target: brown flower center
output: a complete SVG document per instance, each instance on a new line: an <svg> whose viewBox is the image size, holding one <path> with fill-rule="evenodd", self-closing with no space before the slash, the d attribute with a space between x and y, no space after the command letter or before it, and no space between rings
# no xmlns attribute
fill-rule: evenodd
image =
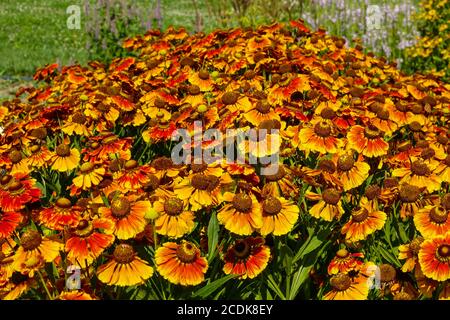
<svg viewBox="0 0 450 320"><path fill-rule="evenodd" d="M360 223L364 221L368 218L369 214L368 210L365 208L359 208L361 209L352 212L352 220L356 222Z"/></svg>
<svg viewBox="0 0 450 320"><path fill-rule="evenodd" d="M22 155L20 151L16 150L13 150L9 152L9 157L12 163L14 164L19 163L22 159Z"/></svg>
<svg viewBox="0 0 450 320"><path fill-rule="evenodd" d="M389 120L389 111L383 108L381 108L375 113L377 113L377 117L382 120Z"/></svg>
<svg viewBox="0 0 450 320"><path fill-rule="evenodd" d="M85 124L87 120L86 116L84 116L84 114L80 112L78 112L73 115L72 120L74 123L81 124Z"/></svg>
<svg viewBox="0 0 450 320"><path fill-rule="evenodd" d="M195 85L191 85L190 87L189 85L188 91L190 95L196 95L200 94L200 90L199 86Z"/></svg>
<svg viewBox="0 0 450 320"><path fill-rule="evenodd" d="M110 111L111 107L109 105L105 104L102 102L100 102L97 106L96 108L101 112L104 113L108 113Z"/></svg>
<svg viewBox="0 0 450 320"><path fill-rule="evenodd" d="M41 243L42 239L42 237L38 231L34 230L29 230L22 235L20 241L23 248L28 251L31 250L38 248Z"/></svg>
<svg viewBox="0 0 450 320"><path fill-rule="evenodd" d="M150 174L148 177L148 181L145 185L144 188L146 192L151 192L157 189L159 186L160 181L159 180L157 176L153 174Z"/></svg>
<svg viewBox="0 0 450 320"><path fill-rule="evenodd" d="M120 264L128 264L133 261L135 254L134 250L132 246L127 244L119 244L119 246L118 244L114 250L113 255L113 256L116 262Z"/></svg>
<svg viewBox="0 0 450 320"><path fill-rule="evenodd" d="M375 185L371 185L369 186L368 186L365 192L366 197L370 200L372 200L376 198L380 193L381 190L379 186Z"/></svg>
<svg viewBox="0 0 450 320"><path fill-rule="evenodd" d="M131 205L127 198L121 197L121 198L114 200L111 205L111 210L113 215L117 218L122 218L126 216L130 213L131 209Z"/></svg>
<svg viewBox="0 0 450 320"><path fill-rule="evenodd" d="M260 100L255 104L257 105L255 107L257 111L263 114L266 114L270 112L271 107L268 101L266 100Z"/></svg>
<svg viewBox="0 0 450 320"><path fill-rule="evenodd" d="M160 157L155 159L151 162L151 166L155 168L157 170L165 170L169 169L173 167L173 163L171 159L167 157Z"/></svg>
<svg viewBox="0 0 450 320"><path fill-rule="evenodd" d="M395 105L395 107L398 111L403 112L407 112L409 110L408 105L404 104L400 103L402 102L397 102Z"/></svg>
<svg viewBox="0 0 450 320"><path fill-rule="evenodd" d="M380 281L383 282L388 282L393 281L396 277L396 271L394 267L388 264L383 264L379 266L380 270Z"/></svg>
<svg viewBox="0 0 450 320"><path fill-rule="evenodd" d="M350 154L346 154L339 157L337 163L337 167L342 171L348 171L352 169L354 165L355 162L352 155Z"/></svg>
<svg viewBox="0 0 450 320"><path fill-rule="evenodd" d="M364 132L365 137L369 139L374 139L379 138L381 134L379 129L373 126L367 126L369 127L365 127Z"/></svg>
<svg viewBox="0 0 450 320"><path fill-rule="evenodd" d="M238 99L239 95L237 92L227 92L223 94L221 99L224 104L227 105L232 105L236 103Z"/></svg>
<svg viewBox="0 0 450 320"><path fill-rule="evenodd" d="M323 109L320 114L322 118L327 119L332 119L336 117L336 112L332 109L328 107L327 107Z"/></svg>
<svg viewBox="0 0 450 320"><path fill-rule="evenodd" d="M251 252L251 249L249 244L244 240L237 240L234 246L233 247L233 251L236 257L237 257L241 260L243 260L250 256Z"/></svg>
<svg viewBox="0 0 450 320"><path fill-rule="evenodd" d="M314 132L320 137L326 137L330 136L332 130L330 125L326 122L324 121L320 121L322 122L318 122L314 127Z"/></svg>
<svg viewBox="0 0 450 320"><path fill-rule="evenodd" d="M327 188L322 194L322 199L323 199L325 203L332 205L337 205L341 197L340 193L335 189L331 188Z"/></svg>
<svg viewBox="0 0 450 320"><path fill-rule="evenodd" d="M183 243L179 245L176 251L176 254L179 260L184 263L192 263L196 258L199 252L196 246L190 242L184 241Z"/></svg>
<svg viewBox="0 0 450 320"><path fill-rule="evenodd" d="M157 97L154 102L155 107L160 108L164 108L167 104L167 102L161 98L159 97Z"/></svg>
<svg viewBox="0 0 450 320"><path fill-rule="evenodd" d="M200 79L204 80L208 80L210 76L209 77L209 73L205 70L200 70L198 74Z"/></svg>
<svg viewBox="0 0 450 320"><path fill-rule="evenodd" d="M417 160L413 162L411 166L411 170L413 174L421 176L426 176L430 175L431 172L427 165L420 160Z"/></svg>
<svg viewBox="0 0 450 320"><path fill-rule="evenodd" d="M428 147L428 148L423 149L421 153L421 158L425 160L433 158L435 156L435 152L434 149Z"/></svg>
<svg viewBox="0 0 450 320"><path fill-rule="evenodd" d="M406 184L401 187L400 188L399 193L401 201L407 203L411 203L417 201L419 198L420 193L420 189L417 187L413 185Z"/></svg>
<svg viewBox="0 0 450 320"><path fill-rule="evenodd" d="M276 198L271 196L269 197L263 201L263 205L262 206L264 213L266 213L268 215L276 215L281 211L282 207L281 201Z"/></svg>
<svg viewBox="0 0 450 320"><path fill-rule="evenodd" d="M66 209L71 207L71 201L69 199L62 197L58 199L55 204L57 207Z"/></svg>
<svg viewBox="0 0 450 320"><path fill-rule="evenodd" d="M410 131L411 129L413 132L417 132L421 131L422 127L422 126L419 122L415 121L414 121L409 124Z"/></svg>
<svg viewBox="0 0 450 320"><path fill-rule="evenodd" d="M446 222L448 217L448 212L443 207L439 206L440 207L433 207L430 211L430 212L429 216L431 221L437 224L442 224Z"/></svg>
<svg viewBox="0 0 450 320"><path fill-rule="evenodd" d="M449 262L450 260L450 245L448 244L443 244L439 246L436 252L436 257L439 261L444 262Z"/></svg>
<svg viewBox="0 0 450 320"><path fill-rule="evenodd" d="M244 193L240 193L235 195L232 202L233 206L237 211L245 213L249 211L252 207L252 201L251 197Z"/></svg>
<svg viewBox="0 0 450 320"><path fill-rule="evenodd" d="M47 137L47 132L46 128L36 128L31 131L31 136L41 140L45 139L46 135Z"/></svg>
<svg viewBox="0 0 450 320"><path fill-rule="evenodd" d="M92 225L88 220L84 219L82 219L78 224L78 225L75 231L75 234L80 237L87 237L93 233L94 229Z"/></svg>
<svg viewBox="0 0 450 320"><path fill-rule="evenodd" d="M351 281L350 277L347 274L341 273L334 276L330 279L330 283L333 288L334 289L338 291L344 291L348 289L351 285Z"/></svg>
<svg viewBox="0 0 450 320"><path fill-rule="evenodd" d="M208 165L205 163L201 163L203 164L191 164L191 170L195 173L200 173L204 171L208 168Z"/></svg>
<svg viewBox="0 0 450 320"><path fill-rule="evenodd" d="M70 156L70 146L66 144L61 144L57 146L55 152L56 150L56 154L61 157L66 157Z"/></svg>
<svg viewBox="0 0 450 320"><path fill-rule="evenodd" d="M336 171L336 167L333 161L326 159L322 160L321 160L318 165L318 169L319 169L326 172L330 173L334 173Z"/></svg>
<svg viewBox="0 0 450 320"><path fill-rule="evenodd" d="M85 162L87 163L83 163L80 168L80 172L84 174L86 174L90 172L94 169L94 164L89 162Z"/></svg>
<svg viewBox="0 0 450 320"><path fill-rule="evenodd" d="M386 188L393 188L398 186L398 182L396 178L388 178L390 177L386 178L385 179L383 182L383 186Z"/></svg>
<svg viewBox="0 0 450 320"><path fill-rule="evenodd" d="M279 166L278 169L277 173L276 173L272 175L266 175L265 177L266 181L272 182L274 181L278 181L282 179L286 174L286 172L283 166Z"/></svg>
<svg viewBox="0 0 450 320"><path fill-rule="evenodd" d="M448 137L444 134L441 134L437 136L437 141L438 143L443 145L447 145L449 141Z"/></svg>
<svg viewBox="0 0 450 320"><path fill-rule="evenodd" d="M183 212L183 201L175 197L171 197L164 202L164 209L167 214L171 216L177 216Z"/></svg>

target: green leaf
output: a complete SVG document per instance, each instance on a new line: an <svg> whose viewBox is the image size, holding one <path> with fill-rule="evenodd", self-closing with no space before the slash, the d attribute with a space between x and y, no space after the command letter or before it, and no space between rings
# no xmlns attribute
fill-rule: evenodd
<svg viewBox="0 0 450 320"><path fill-rule="evenodd" d="M323 241L317 238L319 237L315 236L314 236L304 243L293 259L292 262L293 263L297 262L298 260L306 255L311 252L315 250L322 245Z"/></svg>
<svg viewBox="0 0 450 320"><path fill-rule="evenodd" d="M279 296L282 300L286 300L286 298L278 286L276 281L274 280L272 275L271 274L267 276L267 283L270 289Z"/></svg>
<svg viewBox="0 0 450 320"><path fill-rule="evenodd" d="M218 289L220 288L227 282L231 279L236 277L236 275L228 275L224 277L209 283L195 292L193 294L194 297L205 298L206 298L212 294Z"/></svg>
<svg viewBox="0 0 450 320"><path fill-rule="evenodd" d="M292 282L287 299L292 300L296 297L298 293L300 288L303 284L309 277L309 273L312 267L312 264L311 266L305 267L301 266L299 270L294 274Z"/></svg>
<svg viewBox="0 0 450 320"><path fill-rule="evenodd" d="M217 219L216 214L217 213L213 212L209 221L208 228L207 227L208 245L208 262L211 262L215 255L216 254L219 237L219 223Z"/></svg>

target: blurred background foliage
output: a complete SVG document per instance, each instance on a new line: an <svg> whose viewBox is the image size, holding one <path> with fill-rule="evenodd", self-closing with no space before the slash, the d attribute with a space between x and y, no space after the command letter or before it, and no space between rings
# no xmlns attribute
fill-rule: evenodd
<svg viewBox="0 0 450 320"><path fill-rule="evenodd" d="M349 46L359 42L369 51L397 62L406 72L433 70L440 76L449 71L449 0L422 0L422 6L418 0L176 0L1 0L0 5L0 19L2 23L0 31L0 80L0 98L5 95L1 86L10 88L19 80L29 80L37 67L56 62L66 65L96 60L109 63L112 58L130 54L121 48L121 40L152 28L165 29L169 26L184 27L190 32L209 32L217 28L252 27L277 21L286 22L293 19L302 18L313 29L324 27L328 33L345 37ZM71 5L78 5L81 10L81 28L73 31L66 27L69 15L65 10ZM368 10L371 5L378 5L380 19L378 28L374 29L368 25Z"/></svg>

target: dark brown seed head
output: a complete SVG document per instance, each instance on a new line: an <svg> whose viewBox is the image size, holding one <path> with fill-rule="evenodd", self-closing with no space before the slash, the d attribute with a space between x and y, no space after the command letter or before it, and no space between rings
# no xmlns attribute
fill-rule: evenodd
<svg viewBox="0 0 450 320"><path fill-rule="evenodd" d="M263 205L262 206L264 213L268 215L276 215L281 211L282 207L282 205L280 201L275 197L270 196L263 201Z"/></svg>
<svg viewBox="0 0 450 320"><path fill-rule="evenodd" d="M226 105L232 105L236 103L239 97L239 93L234 91L230 92L225 92L222 96L221 101Z"/></svg>
<svg viewBox="0 0 450 320"><path fill-rule="evenodd" d="M360 208L360 209L353 211L352 212L352 220L359 223L364 221L368 218L369 214L368 210L364 208Z"/></svg>
<svg viewBox="0 0 450 320"><path fill-rule="evenodd" d="M322 160L318 163L318 169L329 173L334 173L336 170L336 166L333 161L326 159Z"/></svg>
<svg viewBox="0 0 450 320"><path fill-rule="evenodd" d="M408 203L412 203L418 200L421 192L419 188L413 185L405 184L400 187L399 191L400 191L399 195L402 202Z"/></svg>
<svg viewBox="0 0 450 320"><path fill-rule="evenodd" d="M383 282L388 282L393 281L396 277L396 271L394 267L389 264L382 264L379 266L380 270L380 281Z"/></svg>
<svg viewBox="0 0 450 320"><path fill-rule="evenodd" d="M344 154L346 155L342 155L338 158L337 165L338 169L342 171L348 171L352 169L355 163L355 162L352 155L350 154Z"/></svg>
<svg viewBox="0 0 450 320"><path fill-rule="evenodd" d="M234 197L232 202L233 206L237 211L241 212L246 213L251 210L252 206L252 201L251 197L244 193L239 193L234 196Z"/></svg>
<svg viewBox="0 0 450 320"><path fill-rule="evenodd" d="M378 197L381 191L380 187L377 185L372 185L368 186L365 192L366 197L370 200L372 200Z"/></svg>
<svg viewBox="0 0 450 320"><path fill-rule="evenodd" d="M271 107L268 101L266 100L259 100L256 104L255 109L260 112L260 113L265 114L269 113L271 109Z"/></svg>
<svg viewBox="0 0 450 320"><path fill-rule="evenodd" d="M340 273L334 276L330 279L330 283L334 290L339 291L344 291L348 289L351 285L351 279L347 274L343 273Z"/></svg>
<svg viewBox="0 0 450 320"><path fill-rule="evenodd" d="M56 150L56 154L61 157L66 157L70 156L70 146L66 144L61 144L57 146L55 152Z"/></svg>
<svg viewBox="0 0 450 320"><path fill-rule="evenodd" d="M437 224L442 224L446 222L448 217L448 213L446 209L440 206L438 207L433 207L430 211L430 212L429 216L431 221Z"/></svg>
<svg viewBox="0 0 450 320"><path fill-rule="evenodd" d="M430 175L431 172L427 165L421 160L415 160L411 165L411 172L416 175L421 176L426 176Z"/></svg>
<svg viewBox="0 0 450 320"><path fill-rule="evenodd" d="M128 264L132 262L134 260L135 254L134 250L132 246L127 244L120 244L118 245L117 245L113 253L114 260L118 263L121 264Z"/></svg>
<svg viewBox="0 0 450 320"><path fill-rule="evenodd" d="M16 150L11 150L8 155L10 159L13 164L19 163L22 159L22 153L20 151Z"/></svg>
<svg viewBox="0 0 450 320"><path fill-rule="evenodd" d="M179 245L176 251L176 254L179 260L184 263L192 263L196 258L199 254L199 251L195 245L189 242L185 241Z"/></svg>
<svg viewBox="0 0 450 320"><path fill-rule="evenodd" d="M168 198L164 203L164 209L167 214L171 216L177 216L183 212L183 201L176 197L170 197L172 198Z"/></svg>
<svg viewBox="0 0 450 320"><path fill-rule="evenodd" d="M336 117L336 112L332 109L328 107L327 107L323 109L320 114L322 118L327 119L332 119Z"/></svg>
<svg viewBox="0 0 450 320"><path fill-rule="evenodd" d="M30 230L28 231L27 231L21 236L20 241L23 248L28 251L31 250L38 248L41 243L42 239L41 235L38 231L34 230Z"/></svg>
<svg viewBox="0 0 450 320"><path fill-rule="evenodd" d="M111 206L111 211L113 215L117 218L122 218L126 216L130 213L131 209L131 205L129 201L124 196L120 198L112 201Z"/></svg>
<svg viewBox="0 0 450 320"><path fill-rule="evenodd" d="M318 122L314 127L314 132L320 137L326 137L330 136L332 130L330 125L326 122L324 121L320 121L322 122Z"/></svg>
<svg viewBox="0 0 450 320"><path fill-rule="evenodd" d="M323 199L325 203L332 205L337 205L341 197L341 195L336 189L332 188L328 188L327 190L326 188L322 194L322 199Z"/></svg>

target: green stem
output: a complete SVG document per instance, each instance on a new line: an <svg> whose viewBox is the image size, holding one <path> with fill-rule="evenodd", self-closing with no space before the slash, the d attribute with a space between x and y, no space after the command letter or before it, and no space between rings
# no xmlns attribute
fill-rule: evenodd
<svg viewBox="0 0 450 320"><path fill-rule="evenodd" d="M43 287L45 290L47 295L50 300L53 300L53 298L48 289L46 285L42 275L40 271L38 270L37 272L42 283Z"/></svg>

